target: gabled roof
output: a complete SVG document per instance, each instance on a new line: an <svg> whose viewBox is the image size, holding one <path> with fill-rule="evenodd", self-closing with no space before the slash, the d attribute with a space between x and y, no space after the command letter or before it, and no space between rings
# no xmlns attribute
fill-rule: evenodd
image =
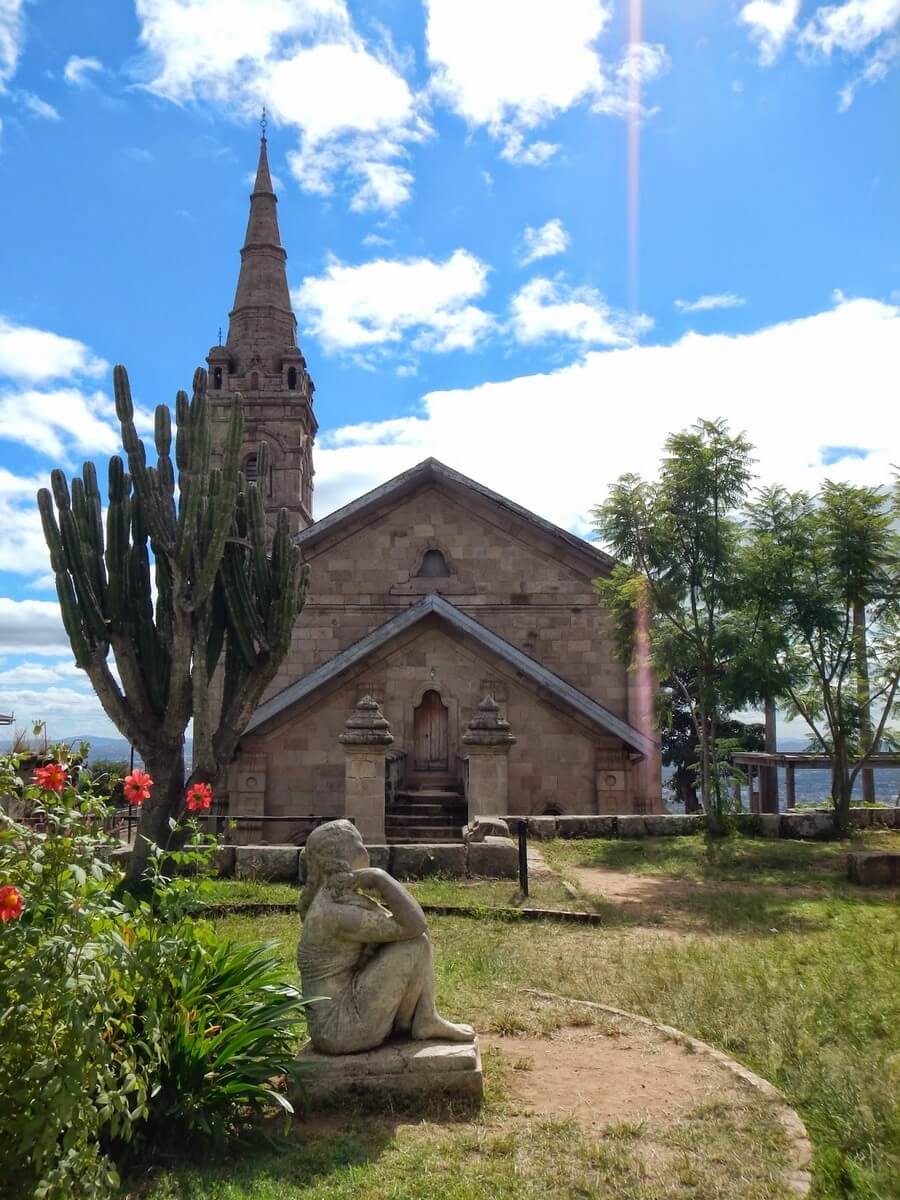
<svg viewBox="0 0 900 1200"><path fill-rule="evenodd" d="M456 491L463 490L471 492L544 534L563 542L571 549L595 562L598 570L608 571L616 564L614 559L585 540L561 528L494 491L447 466L434 457L430 457L318 521L296 535L294 539L299 546L309 548L344 524L375 510L386 501L398 499L429 482L441 483Z"/></svg>
<svg viewBox="0 0 900 1200"><path fill-rule="evenodd" d="M434 615L505 661L524 677L547 692L557 701L623 742L642 755L651 755L658 749L656 743L525 653L434 592L409 607L258 707L247 727L248 734L259 728L360 664L370 655L429 616Z"/></svg>

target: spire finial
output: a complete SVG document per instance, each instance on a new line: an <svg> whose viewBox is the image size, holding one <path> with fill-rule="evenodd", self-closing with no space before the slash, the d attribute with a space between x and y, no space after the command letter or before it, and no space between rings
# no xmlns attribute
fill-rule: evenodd
<svg viewBox="0 0 900 1200"><path fill-rule="evenodd" d="M268 123L267 108L263 104L260 122L261 138L262 142L267 140L267 127Z"/></svg>
<svg viewBox="0 0 900 1200"><path fill-rule="evenodd" d="M223 327L219 326L218 331L218 343L220 347L222 344L222 328Z"/></svg>

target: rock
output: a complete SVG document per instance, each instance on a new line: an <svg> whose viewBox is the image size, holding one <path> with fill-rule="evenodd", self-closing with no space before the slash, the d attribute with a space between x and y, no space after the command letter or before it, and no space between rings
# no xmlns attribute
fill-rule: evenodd
<svg viewBox="0 0 900 1200"><path fill-rule="evenodd" d="M393 1097L426 1099L437 1093L450 1097L480 1101L483 1096L483 1074L477 1038L472 1042L458 1043L400 1040L393 1040L374 1050L364 1053L333 1055L318 1053L309 1045L299 1052L298 1062L303 1069L297 1101L335 1100L361 1095L387 1099Z"/></svg>
<svg viewBox="0 0 900 1200"><path fill-rule="evenodd" d="M390 846L390 873L400 879L419 879L438 874L454 877L463 877L466 873L466 847L460 844L410 844Z"/></svg>
<svg viewBox="0 0 900 1200"><path fill-rule="evenodd" d="M295 845L262 845L234 846L234 873L237 878L250 878L271 881L281 881L295 883L299 881L299 850Z"/></svg>
<svg viewBox="0 0 900 1200"><path fill-rule="evenodd" d="M511 840L489 837L480 843L471 843L465 848L467 855L467 869L470 876L486 878L513 879L518 878L518 848Z"/></svg>
<svg viewBox="0 0 900 1200"><path fill-rule="evenodd" d="M582 816L563 816L556 818L558 836L562 838L614 838L616 834L617 817L613 815L584 815Z"/></svg>
<svg viewBox="0 0 900 1200"><path fill-rule="evenodd" d="M476 816L473 822L463 828L463 842L479 842L490 836L511 838L509 826L504 819L497 817Z"/></svg>
<svg viewBox="0 0 900 1200"><path fill-rule="evenodd" d="M646 818L641 815L619 815L617 819L616 831L619 838L642 838L647 836Z"/></svg>
<svg viewBox="0 0 900 1200"><path fill-rule="evenodd" d="M799 839L822 840L833 836L834 830L833 813L829 810L801 810L782 814L780 820L780 836L784 838Z"/></svg>
<svg viewBox="0 0 900 1200"><path fill-rule="evenodd" d="M529 816L527 820L529 836L542 839L554 839L557 835L557 822L558 818L554 816Z"/></svg>
<svg viewBox="0 0 900 1200"><path fill-rule="evenodd" d="M511 838L517 838L519 829L523 822L527 824L528 818L523 816L506 814L501 818L508 827Z"/></svg>
<svg viewBox="0 0 900 1200"><path fill-rule="evenodd" d="M900 884L900 852L889 852L874 851L872 852L850 852L847 857L848 878L853 882L864 886Z"/></svg>
<svg viewBox="0 0 900 1200"><path fill-rule="evenodd" d="M649 814L643 817L648 836L656 837L677 836L697 833L702 830L704 821L701 814Z"/></svg>

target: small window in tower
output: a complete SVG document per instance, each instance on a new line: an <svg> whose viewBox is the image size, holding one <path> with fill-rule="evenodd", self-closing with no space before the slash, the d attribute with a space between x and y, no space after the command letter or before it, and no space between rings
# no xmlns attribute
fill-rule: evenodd
<svg viewBox="0 0 900 1200"><path fill-rule="evenodd" d="M213 371L213 386L215 390L220 390L222 386L222 367L215 367Z"/></svg>
<svg viewBox="0 0 900 1200"><path fill-rule="evenodd" d="M292 365L288 370L287 375L287 385L288 389L293 391L297 389L297 369Z"/></svg>
<svg viewBox="0 0 900 1200"><path fill-rule="evenodd" d="M255 391L259 391L259 377L257 372L252 372L250 379L250 390Z"/></svg>
<svg viewBox="0 0 900 1200"><path fill-rule="evenodd" d="M447 562L443 553L437 549L428 549L423 557L418 573L418 577L430 578L450 576L450 572Z"/></svg>
<svg viewBox="0 0 900 1200"><path fill-rule="evenodd" d="M244 474L248 484L257 482L258 474L258 459L256 454L251 454L245 459L244 466Z"/></svg>

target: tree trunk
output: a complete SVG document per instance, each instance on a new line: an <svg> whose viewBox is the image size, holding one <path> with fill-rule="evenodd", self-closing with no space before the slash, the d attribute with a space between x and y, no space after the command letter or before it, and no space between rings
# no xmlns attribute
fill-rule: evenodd
<svg viewBox="0 0 900 1200"><path fill-rule="evenodd" d="M177 748L171 747L157 748L143 756L145 769L154 780L150 799L142 805L135 840L126 870L125 885L131 892L139 888L146 869L151 844L167 848L173 845L170 818L179 818L184 804L185 775L184 746Z"/></svg>
<svg viewBox="0 0 900 1200"><path fill-rule="evenodd" d="M832 761L832 796L834 807L834 824L835 834L842 838L847 836L849 831L849 815L851 792L849 754L846 736L842 735L835 739Z"/></svg>
<svg viewBox="0 0 900 1200"><path fill-rule="evenodd" d="M700 806L693 770L683 765L677 765L673 774L673 781L677 798L683 804L685 813L695 813L700 811Z"/></svg>
<svg viewBox="0 0 900 1200"><path fill-rule="evenodd" d="M713 790L711 775L711 723L709 715L704 711L700 714L701 754L701 794L706 820L707 832L713 836L721 836L725 831L718 799L717 789Z"/></svg>
<svg viewBox="0 0 900 1200"><path fill-rule="evenodd" d="M871 716L870 691L867 655L866 618L865 605L855 604L853 608L853 631L856 668L857 697L860 713L860 740L861 754L864 755L873 749L873 730ZM875 791L874 770L869 767L864 767L861 772L862 788L862 799L864 804L875 804Z"/></svg>
<svg viewBox="0 0 900 1200"><path fill-rule="evenodd" d="M760 770L761 811L765 813L779 813L778 776L778 768L774 766L764 766ZM773 699L767 698L765 702L765 739L764 746L766 753L777 753L776 706Z"/></svg>

